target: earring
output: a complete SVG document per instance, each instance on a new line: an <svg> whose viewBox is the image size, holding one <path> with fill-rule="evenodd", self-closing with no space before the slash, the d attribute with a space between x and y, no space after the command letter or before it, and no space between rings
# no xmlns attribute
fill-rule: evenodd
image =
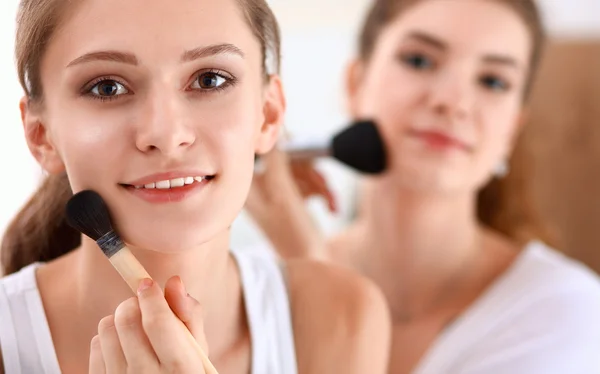
<svg viewBox="0 0 600 374"><path fill-rule="evenodd" d="M493 171L493 175L497 178L501 178L500 179L505 177L509 174L510 170L509 163L505 160L503 160L497 164Z"/></svg>
<svg viewBox="0 0 600 374"><path fill-rule="evenodd" d="M263 160L257 155L255 155L254 169L254 173L258 175L261 175L265 173L266 171L266 166Z"/></svg>

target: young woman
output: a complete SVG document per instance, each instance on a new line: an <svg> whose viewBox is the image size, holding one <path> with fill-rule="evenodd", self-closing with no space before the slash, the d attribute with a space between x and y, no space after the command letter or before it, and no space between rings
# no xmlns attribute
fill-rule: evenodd
<svg viewBox="0 0 600 374"><path fill-rule="evenodd" d="M357 217L349 227L321 246L300 208L302 201L292 178L301 176L300 192L309 193L323 189L323 183L306 169L290 173L280 153L265 156L266 173L257 178L248 208L282 255L292 257L315 257L347 265L374 280L387 297L393 321L391 373L600 373L600 283L590 270L558 253L527 233L535 224L528 210L529 201L522 198L524 173L507 173L506 166L525 116L524 106L541 53L543 31L533 0L375 0L359 39L359 56L350 66L348 77L349 110L354 119L374 119L379 126L389 151L389 168L386 174L363 181ZM295 247L288 240L300 237L305 239Z"/></svg>
<svg viewBox="0 0 600 374"><path fill-rule="evenodd" d="M185 0L168 2L157 0L21 0L15 52L21 81L26 94L20 104L28 148L49 176L8 229L2 246L2 266L7 277L0 281L0 344L5 373L203 373L199 358L185 338L171 309L210 352L210 358L220 373L288 374L293 373L384 373L387 363L389 320L383 296L369 282L346 271L305 260L279 264L272 258L249 252L229 251L229 226L243 206L252 180L254 155L267 152L275 142L284 115L285 101L278 75L279 39L277 23L264 0ZM142 281L136 298L93 241L67 229L63 215L64 205L73 192L91 188L101 194L109 207L117 230L156 282Z"/></svg>

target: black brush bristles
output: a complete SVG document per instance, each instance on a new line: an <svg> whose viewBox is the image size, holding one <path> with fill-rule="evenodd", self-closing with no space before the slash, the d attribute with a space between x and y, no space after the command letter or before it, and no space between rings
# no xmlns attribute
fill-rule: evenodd
<svg viewBox="0 0 600 374"><path fill-rule="evenodd" d="M66 206L66 218L69 225L80 232L96 241L113 230L110 215L107 207L104 201L100 195L94 191L90 190L85 190L74 195L68 202Z"/></svg>
<svg viewBox="0 0 600 374"><path fill-rule="evenodd" d="M376 125L373 121L360 121L354 123L334 137L332 143L333 157L345 164L364 174L379 174L385 172L387 165L387 151L382 137Z"/></svg>
<svg viewBox="0 0 600 374"><path fill-rule="evenodd" d="M106 256L110 258L121 250L125 245L117 233L113 230L109 210L101 196L96 192L89 190L85 190L74 195L68 202L66 208L66 215L67 223L74 228L95 241Z"/></svg>

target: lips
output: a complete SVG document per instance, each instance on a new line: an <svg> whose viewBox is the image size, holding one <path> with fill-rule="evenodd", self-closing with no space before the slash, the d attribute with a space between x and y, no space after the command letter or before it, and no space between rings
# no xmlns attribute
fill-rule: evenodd
<svg viewBox="0 0 600 374"><path fill-rule="evenodd" d="M137 180L126 183L119 184L135 196L152 203L172 203L182 201L191 196L197 191L201 190L209 184L216 176L207 173L191 172L170 172L151 175Z"/></svg>
<svg viewBox="0 0 600 374"><path fill-rule="evenodd" d="M170 189L177 188L196 183L202 183L205 179L209 179L209 176L196 176L194 177L190 176L188 177L184 177L158 181L154 182L147 183L143 185L133 185L134 188L139 189Z"/></svg>
<svg viewBox="0 0 600 374"><path fill-rule="evenodd" d="M165 189L178 188L197 183L202 183L203 181L213 179L215 175L209 173L197 171L174 171L170 172L160 173L150 175L139 179L120 184L124 186L130 186L139 189Z"/></svg>
<svg viewBox="0 0 600 374"><path fill-rule="evenodd" d="M411 130L411 135L416 137L427 143L431 147L439 149L447 149L454 148L459 149L465 151L471 151L471 146L457 138L442 132L430 130Z"/></svg>

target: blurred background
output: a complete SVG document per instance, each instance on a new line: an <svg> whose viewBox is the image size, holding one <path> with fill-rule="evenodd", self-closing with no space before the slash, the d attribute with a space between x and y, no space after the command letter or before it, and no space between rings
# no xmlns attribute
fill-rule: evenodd
<svg viewBox="0 0 600 374"><path fill-rule="evenodd" d="M531 143L531 155L516 155L513 162L519 164L520 158L532 160L533 168L527 177L533 180L532 198L552 232L556 246L600 272L600 0L539 0L552 39L531 103L531 117L522 140ZM326 137L346 124L343 80L345 64L354 52L354 42L360 21L369 4L369 0L269 0L281 24L283 37L283 78L288 99L287 130L295 137ZM3 89L0 110L3 120L0 129L0 167L2 178L0 201L0 233L4 231L11 218L34 191L42 176L40 169L29 154L23 138L18 109L18 101L22 93L17 81L13 58L14 21L18 0L1 0L0 5L0 80ZM335 232L346 222L352 210L356 177L348 170L334 162L322 161L317 166L325 172L341 206L341 213L335 216L329 214L321 200L309 201L309 207L321 227L328 233ZM247 215L242 214L233 226L233 246L255 245L264 240Z"/></svg>

